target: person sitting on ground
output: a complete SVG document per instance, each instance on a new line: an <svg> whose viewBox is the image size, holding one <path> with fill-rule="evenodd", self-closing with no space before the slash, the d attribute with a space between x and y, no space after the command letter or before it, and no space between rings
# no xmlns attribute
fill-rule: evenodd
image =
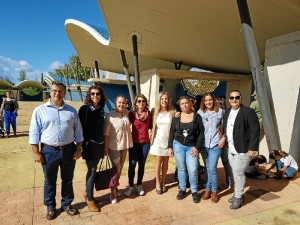
<svg viewBox="0 0 300 225"><path fill-rule="evenodd" d="M266 170L260 167L261 165L266 164L267 161L265 156L263 155L257 155L250 161L248 166L246 167L245 172L246 177L252 178L259 179L263 180L268 178L269 176L268 172L266 172Z"/></svg>
<svg viewBox="0 0 300 225"><path fill-rule="evenodd" d="M282 177L289 178L291 179L297 172L298 171L298 167L297 163L293 157L289 154L284 151L272 150L274 151L270 152L269 157L270 159L274 159L275 161L270 168L266 170L268 172L276 166L277 170L278 171L271 175L270 176L270 177L274 177L277 179L281 179Z"/></svg>

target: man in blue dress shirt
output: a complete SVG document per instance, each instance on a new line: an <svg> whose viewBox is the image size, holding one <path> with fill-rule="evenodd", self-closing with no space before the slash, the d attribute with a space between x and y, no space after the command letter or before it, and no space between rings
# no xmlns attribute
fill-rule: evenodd
<svg viewBox="0 0 300 225"><path fill-rule="evenodd" d="M73 185L72 181L73 179L76 160L80 158L82 149L81 145L83 140L82 128L78 116L76 109L68 105L63 101L66 94L66 87L63 83L53 82L51 86L50 99L48 102L35 108L32 115L29 134L29 142L32 147L35 162L42 164L45 179L44 180L44 203L47 207L46 219L50 220L54 219L56 215L56 202L55 198L56 194L56 187L57 177L59 166L61 171L62 186L61 193L61 209L71 216L75 215L79 212L70 206L74 198ZM41 143L41 148L39 148L39 143Z"/></svg>

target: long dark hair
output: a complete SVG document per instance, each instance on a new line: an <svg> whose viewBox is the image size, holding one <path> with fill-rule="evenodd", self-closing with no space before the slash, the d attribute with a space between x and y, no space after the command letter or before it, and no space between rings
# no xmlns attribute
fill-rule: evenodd
<svg viewBox="0 0 300 225"><path fill-rule="evenodd" d="M100 100L98 104L98 108L99 107L101 112L103 113L104 111L104 109L106 101L106 97L103 90L100 86L96 85L94 85L88 88L87 93L86 98L84 103L87 105L92 105L92 100L90 94L91 96L91 90L95 89L98 90L99 90L100 94Z"/></svg>

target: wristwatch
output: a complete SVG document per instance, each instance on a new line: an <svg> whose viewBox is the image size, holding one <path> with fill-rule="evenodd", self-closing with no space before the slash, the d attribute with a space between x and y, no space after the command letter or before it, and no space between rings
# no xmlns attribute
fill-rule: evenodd
<svg viewBox="0 0 300 225"><path fill-rule="evenodd" d="M75 150L82 152L82 146L77 146L77 149Z"/></svg>

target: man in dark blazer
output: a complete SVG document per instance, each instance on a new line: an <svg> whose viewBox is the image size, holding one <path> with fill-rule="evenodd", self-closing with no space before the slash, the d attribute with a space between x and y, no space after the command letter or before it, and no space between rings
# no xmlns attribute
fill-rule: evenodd
<svg viewBox="0 0 300 225"><path fill-rule="evenodd" d="M259 140L260 128L258 119L256 114L254 110L242 104L242 97L241 92L237 90L230 91L229 100L231 108L229 108L225 111L224 120L224 134L226 135L226 139L228 143L228 156L230 164L232 168L234 179L234 195L229 201L231 204L230 209L236 209L241 207L243 202L243 195L245 183L245 176L244 171L249 162L250 159L254 157L258 154Z"/></svg>

